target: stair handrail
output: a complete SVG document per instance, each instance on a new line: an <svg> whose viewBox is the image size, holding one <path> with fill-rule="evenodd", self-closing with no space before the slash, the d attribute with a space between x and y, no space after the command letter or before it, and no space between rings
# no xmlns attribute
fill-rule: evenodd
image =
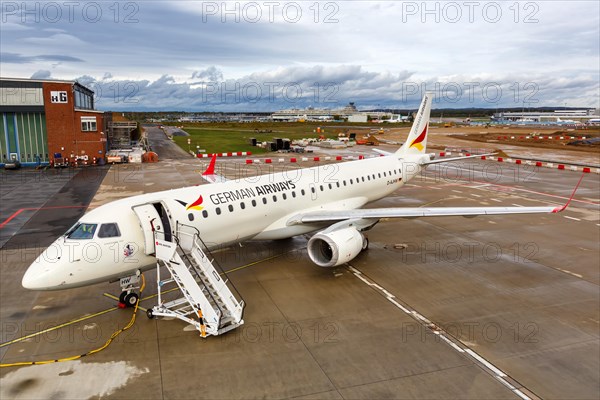
<svg viewBox="0 0 600 400"><path fill-rule="evenodd" d="M174 234L175 242L177 246L181 251L183 257L185 258L189 265L191 265L194 273L200 281L206 290L206 291L220 312L219 320L217 324L220 327L220 320L224 315L223 309L220 306L218 302L213 295L209 289L201 275L196 270L196 268L190 259L188 255L181 246L179 242L179 238Z"/></svg>
<svg viewBox="0 0 600 400"><path fill-rule="evenodd" d="M230 289L233 289L234 295L240 304L242 311L242 317L245 306L245 302L239 291L233 282L229 278L228 274L222 267L208 246L201 237L199 229L195 226L176 221L176 234L172 236L179 238L178 237L179 234L192 235L191 233L183 232L180 230L180 226L190 228L195 231L192 239L194 243L193 244L201 248L204 253L209 257L209 261L217 267L218 273L224 276L225 282ZM195 242L199 240L199 244Z"/></svg>
<svg viewBox="0 0 600 400"><path fill-rule="evenodd" d="M204 249L205 253L209 256L209 260L213 263L216 264L221 274L225 277L224 281L228 287L230 285L233 290L234 297L236 297L242 308L242 317L243 315L243 311L245 307L245 303L239 291L233 282L229 277L227 273L222 267L219 263L217 259L213 254L205 243L199 235L194 235L194 241L198 240ZM199 244L195 242L196 245L200 245Z"/></svg>

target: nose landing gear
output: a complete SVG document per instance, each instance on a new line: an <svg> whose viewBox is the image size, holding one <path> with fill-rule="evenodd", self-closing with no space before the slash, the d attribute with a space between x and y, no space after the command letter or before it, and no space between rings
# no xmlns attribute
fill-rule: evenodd
<svg viewBox="0 0 600 400"><path fill-rule="evenodd" d="M134 291L140 288L139 283L140 281L141 271L137 270L135 275L130 276L122 278L119 280L122 291L119 297L119 307L134 307L137 303L139 299L139 295Z"/></svg>

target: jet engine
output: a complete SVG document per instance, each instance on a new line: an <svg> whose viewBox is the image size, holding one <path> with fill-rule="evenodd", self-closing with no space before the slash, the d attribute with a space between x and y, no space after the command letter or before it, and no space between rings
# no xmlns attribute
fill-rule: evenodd
<svg viewBox="0 0 600 400"><path fill-rule="evenodd" d="M310 259L316 264L322 267L333 267L348 262L356 257L362 250L366 248L368 243L366 238L358 231L353 227L340 229L331 231L323 231L316 234L309 240L307 248Z"/></svg>

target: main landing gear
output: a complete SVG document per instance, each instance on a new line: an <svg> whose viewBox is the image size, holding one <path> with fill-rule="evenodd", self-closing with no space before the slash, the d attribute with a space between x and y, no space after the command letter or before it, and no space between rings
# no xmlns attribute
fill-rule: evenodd
<svg viewBox="0 0 600 400"><path fill-rule="evenodd" d="M363 234L362 236L363 238L362 248L361 251L363 251L368 250L369 246L369 240L367 236Z"/></svg>
<svg viewBox="0 0 600 400"><path fill-rule="evenodd" d="M137 270L135 275L128 276L120 279L120 284L122 291L119 297L119 305L122 307L134 307L137 303L139 299L139 295L134 291L140 288L139 283L140 281L141 271Z"/></svg>

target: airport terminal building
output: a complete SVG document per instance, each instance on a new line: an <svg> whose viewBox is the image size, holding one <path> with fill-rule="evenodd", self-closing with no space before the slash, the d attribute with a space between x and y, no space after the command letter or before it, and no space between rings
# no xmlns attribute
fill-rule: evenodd
<svg viewBox="0 0 600 400"><path fill-rule="evenodd" d="M80 160L90 164L94 158L104 158L108 141L103 131L104 123L103 112L94 109L94 92L75 81L44 80L0 78L0 166L9 160L16 158L22 165L36 165L52 163L55 157L69 158L70 161Z"/></svg>

